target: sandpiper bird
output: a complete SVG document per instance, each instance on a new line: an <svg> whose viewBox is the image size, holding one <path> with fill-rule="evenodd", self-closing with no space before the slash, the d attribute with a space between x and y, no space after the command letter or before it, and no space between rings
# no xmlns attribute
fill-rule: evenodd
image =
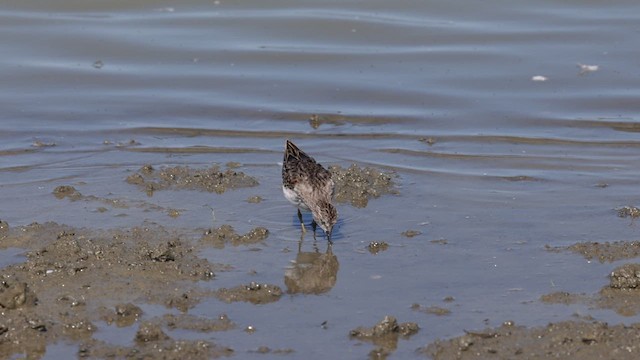
<svg viewBox="0 0 640 360"><path fill-rule="evenodd" d="M303 233L306 232L300 209L312 212L313 218L312 226L315 236L316 224L324 230L328 240L331 241L332 230L337 220L337 211L332 202L335 184L331 177L331 173L287 139L282 170L283 192L286 199L298 208L298 217L300 221Z"/></svg>

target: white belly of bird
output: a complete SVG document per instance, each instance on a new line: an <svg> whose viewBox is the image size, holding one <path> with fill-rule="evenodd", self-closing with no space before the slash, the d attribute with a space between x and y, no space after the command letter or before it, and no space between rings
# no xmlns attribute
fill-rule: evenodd
<svg viewBox="0 0 640 360"><path fill-rule="evenodd" d="M292 190L287 188L284 186L282 187L285 198L291 203L300 209L307 211L309 211L310 210L303 201L301 197L299 197L297 193Z"/></svg>

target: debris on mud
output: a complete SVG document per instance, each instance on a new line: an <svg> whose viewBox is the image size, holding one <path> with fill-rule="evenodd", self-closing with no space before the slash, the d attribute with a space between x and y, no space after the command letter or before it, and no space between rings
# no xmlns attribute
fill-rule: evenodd
<svg viewBox="0 0 640 360"><path fill-rule="evenodd" d="M220 289L216 292L216 297L222 301L229 303L239 301L250 302L254 304L263 304L278 301L282 295L282 290L277 285L261 284L254 282L249 283L251 284L237 286L233 288L229 289L224 288Z"/></svg>
<svg viewBox="0 0 640 360"><path fill-rule="evenodd" d="M397 344L400 337L407 338L413 335L419 331L419 327L416 323L410 322L402 323L398 323L395 317L391 316L385 316L379 323L370 328L360 327L350 331L349 335L353 339L363 340L371 342L380 348L373 351L376 353L389 353L397 349Z"/></svg>
<svg viewBox="0 0 640 360"><path fill-rule="evenodd" d="M292 294L298 293L309 294L321 294L327 292L333 288L336 284L339 267L339 263L337 258L332 252L330 246L326 253L314 252L298 252L295 260L290 267L285 270L284 281L287 288L287 293Z"/></svg>
<svg viewBox="0 0 640 360"><path fill-rule="evenodd" d="M268 229L261 227L257 227L242 235L237 234L232 226L225 224L216 229L208 229L203 235L201 239L201 243L211 245L216 248L224 248L225 244L230 244L234 246L256 244L268 238L269 234Z"/></svg>
<svg viewBox="0 0 640 360"><path fill-rule="evenodd" d="M353 163L349 168L345 169L339 166L330 166L329 170L336 185L335 198L337 202L343 203L347 202L356 207L363 208L367 206L370 198L377 198L385 194L398 194L393 179L396 175L392 173L384 173L374 168L368 167L362 168Z"/></svg>
<svg viewBox="0 0 640 360"><path fill-rule="evenodd" d="M508 322L499 327L487 329L480 331L467 331L465 335L447 340L438 340L419 350L423 354L435 359L526 359L537 358L582 359L588 360L593 359L632 358L640 349L640 344L637 340L640 329L640 324L633 324L629 326L622 324L610 326L606 323L598 322L566 321L557 323L551 323L544 327L527 328L522 326L515 326L512 322Z"/></svg>
<svg viewBox="0 0 640 360"><path fill-rule="evenodd" d="M213 166L209 168L199 169L193 169L187 166L163 167L157 171L152 165L144 165L135 173L126 178L126 182L130 184L136 185L147 193L147 195L152 196L154 191L170 189L180 189L206 191L221 194L230 189L257 186L258 182L256 179L247 175L242 172L229 169L221 172L218 166Z"/></svg>
<svg viewBox="0 0 640 360"><path fill-rule="evenodd" d="M370 253L375 255L376 254L382 251L386 251L387 250L389 246L386 242L382 241L378 242L379 241L373 241L368 244L367 248Z"/></svg>

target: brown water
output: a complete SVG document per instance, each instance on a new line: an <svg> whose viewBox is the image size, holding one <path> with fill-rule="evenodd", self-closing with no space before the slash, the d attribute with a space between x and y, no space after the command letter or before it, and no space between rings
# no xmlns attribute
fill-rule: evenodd
<svg viewBox="0 0 640 360"><path fill-rule="evenodd" d="M264 345L292 349L308 358L364 358L372 346L348 338L349 329L376 324L386 313L421 325L421 332L399 343L395 358L412 358L415 349L437 339L509 320L521 325L538 325L569 318L575 312L613 323L639 321L607 310L542 304L539 296L555 291L596 293L616 264L599 264L571 254L546 252L544 245L560 246L582 241L636 240L640 225L617 217L614 208L638 204L640 171L640 21L640 3L584 1L466 2L455 1L401 2L243 2L213 1L153 2L19 1L0 3L1 78L0 97L0 218L13 226L49 221L92 228L131 227L148 221L182 229L202 229L231 223L241 234L258 225L270 229L270 236L255 252L244 246L207 250L202 255L213 261L233 264L235 270L222 273L205 285L214 289L256 281L284 286L285 271L295 256L300 234L295 211L280 194L280 166L285 138L290 138L322 163L347 166L353 162L398 173L399 195L371 200L365 209L340 204L333 253L340 265L334 287L320 295L286 295L278 302L262 305L207 300L189 312L204 317L226 313L235 323L259 329L250 336L240 329L207 336L247 357L270 357L248 352ZM162 191L150 197L123 180L144 164L201 167L230 162L242 163L240 170L257 178L261 185L218 195L193 191ZM121 209L93 201L57 200L51 193L57 185L73 185L84 194L140 205ZM97 337L126 345L133 333L99 325ZM437 316L411 310L414 303L451 309L449 316ZM371 241L386 241L390 248L373 256L366 248ZM0 255L0 264L9 264L16 255L14 249ZM149 206L180 209L177 219ZM58 343L48 355L52 358L66 350ZM423 234L408 239L400 233L416 229ZM256 205L245 201L256 194L265 199ZM599 66L596 71L583 71L578 64ZM307 237L302 250L313 251L312 241ZM201 334L175 333L176 337L197 338ZM532 81L533 76L545 76L547 81ZM315 113L319 122L307 121Z"/></svg>

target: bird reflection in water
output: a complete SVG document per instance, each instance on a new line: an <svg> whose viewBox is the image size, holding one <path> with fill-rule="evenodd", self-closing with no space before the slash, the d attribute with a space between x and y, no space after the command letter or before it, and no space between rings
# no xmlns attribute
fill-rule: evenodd
<svg viewBox="0 0 640 360"><path fill-rule="evenodd" d="M321 253L318 248L317 243L313 242L313 251L308 252L302 251L302 247L303 239L301 238L298 247L296 258L292 263L285 271L284 282L287 288L287 292L291 294L299 293L308 294L321 294L330 291L336 283L339 267L339 263L336 256L332 253L332 243L327 241L327 247L325 252Z"/></svg>

